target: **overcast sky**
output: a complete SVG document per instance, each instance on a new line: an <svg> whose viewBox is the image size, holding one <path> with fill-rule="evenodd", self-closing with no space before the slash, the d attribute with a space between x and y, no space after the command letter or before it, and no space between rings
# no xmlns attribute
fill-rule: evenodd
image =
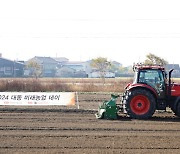
<svg viewBox="0 0 180 154"><path fill-rule="evenodd" d="M125 65L131 65L135 62L140 62L144 60L145 56L149 53L155 54L165 59L171 63L176 63L180 64L180 0L0 0L0 53L2 53L3 57L14 60L27 60L35 56L65 57L71 60L82 61L88 60L99 56L108 58L108 60L115 60Z"/></svg>

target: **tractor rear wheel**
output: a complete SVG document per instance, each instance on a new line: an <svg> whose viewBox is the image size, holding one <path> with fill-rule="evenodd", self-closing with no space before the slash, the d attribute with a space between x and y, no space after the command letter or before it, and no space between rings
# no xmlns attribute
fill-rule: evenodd
<svg viewBox="0 0 180 154"><path fill-rule="evenodd" d="M180 117L180 102L178 102L177 106L175 110L176 111L172 111L174 112L176 116Z"/></svg>
<svg viewBox="0 0 180 154"><path fill-rule="evenodd" d="M128 91L125 101L125 106L127 113L131 118L140 119L146 119L152 117L155 111L155 99L153 95L147 90L143 89L135 89L129 92Z"/></svg>

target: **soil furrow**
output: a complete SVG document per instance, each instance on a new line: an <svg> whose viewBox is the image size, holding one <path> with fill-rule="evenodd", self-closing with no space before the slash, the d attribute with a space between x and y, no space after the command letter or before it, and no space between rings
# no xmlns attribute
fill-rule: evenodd
<svg viewBox="0 0 180 154"><path fill-rule="evenodd" d="M160 130L152 129L154 130L148 129L150 130L146 129L129 129L113 128L64 128L48 127L32 127L34 128L28 127L17 127L13 126L15 127L10 126L2 127L0 125L0 130L29 130L36 131L40 130L39 131L45 130L54 131L52 130L57 131L63 131L61 130L68 131L73 131L71 130L76 131L125 131L140 132L180 132L180 129L170 130Z"/></svg>

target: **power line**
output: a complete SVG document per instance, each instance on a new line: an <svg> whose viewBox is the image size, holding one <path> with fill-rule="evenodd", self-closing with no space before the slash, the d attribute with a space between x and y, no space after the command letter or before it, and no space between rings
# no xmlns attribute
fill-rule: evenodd
<svg viewBox="0 0 180 154"><path fill-rule="evenodd" d="M0 38L22 38L27 39L25 38L30 39L142 39L140 38L148 39L155 39L158 38L156 39L160 38L158 39L162 38L163 40L163 38L167 39L165 38L169 39L171 38L178 39L180 38L180 34L179 36L0 36Z"/></svg>

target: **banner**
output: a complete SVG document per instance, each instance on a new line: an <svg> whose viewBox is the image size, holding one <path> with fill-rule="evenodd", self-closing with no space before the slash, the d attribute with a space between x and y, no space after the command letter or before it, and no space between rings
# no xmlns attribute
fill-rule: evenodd
<svg viewBox="0 0 180 154"><path fill-rule="evenodd" d="M36 105L75 105L75 93L71 92L0 92L0 105Z"/></svg>

